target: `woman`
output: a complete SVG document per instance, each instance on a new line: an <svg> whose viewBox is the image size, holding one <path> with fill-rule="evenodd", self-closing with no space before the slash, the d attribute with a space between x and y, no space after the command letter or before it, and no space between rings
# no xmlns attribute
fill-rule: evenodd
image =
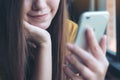
<svg viewBox="0 0 120 80"><path fill-rule="evenodd" d="M30 0L32 1L24 0L1 0L0 3L0 37L1 35L0 44L0 74L2 79L5 80L65 80L63 75L67 75L66 80L70 79L75 80L104 80L105 74L107 70L108 64L108 62L104 54L106 50L105 45L105 37L101 38L100 46L97 42L95 38L91 29L86 30L86 35L88 39L89 46L92 52L92 56L91 54L90 56L88 52L81 49L73 44L67 44L67 50L66 49L66 43L69 42L73 42L75 35L77 27L76 28L77 25L71 21L68 20L66 16L66 9L65 0ZM68 63L75 67L73 69L78 71L76 72L80 74L79 75L78 77L71 67L67 65L63 65L67 59ZM72 54L66 56L65 61L64 58L64 54L70 52L66 51L68 50L72 52ZM78 57L77 58L72 55L77 55ZM77 60L81 59L82 63Z"/></svg>

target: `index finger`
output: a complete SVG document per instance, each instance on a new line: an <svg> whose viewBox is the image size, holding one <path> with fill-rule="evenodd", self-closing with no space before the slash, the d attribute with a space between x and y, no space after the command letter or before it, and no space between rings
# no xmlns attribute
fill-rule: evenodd
<svg viewBox="0 0 120 80"><path fill-rule="evenodd" d="M93 56L97 57L95 58L98 58L103 55L101 55L103 52L99 45L97 40L96 39L92 29L91 28L87 28L86 33L88 43Z"/></svg>

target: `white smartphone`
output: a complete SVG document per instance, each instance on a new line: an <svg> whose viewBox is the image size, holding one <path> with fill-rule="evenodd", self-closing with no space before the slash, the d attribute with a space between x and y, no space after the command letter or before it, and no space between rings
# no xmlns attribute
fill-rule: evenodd
<svg viewBox="0 0 120 80"><path fill-rule="evenodd" d="M75 44L84 49L88 49L88 45L86 41L88 41L86 39L85 32L87 27L91 27L93 30L97 40L99 42L101 38L105 32L109 18L109 14L108 11L96 11L92 12L86 12L82 14L79 20L78 24L79 26L77 34L75 40Z"/></svg>

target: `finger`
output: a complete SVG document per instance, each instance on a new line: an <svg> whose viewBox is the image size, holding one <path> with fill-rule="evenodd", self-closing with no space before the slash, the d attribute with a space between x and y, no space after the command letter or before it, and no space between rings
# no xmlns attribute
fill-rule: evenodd
<svg viewBox="0 0 120 80"><path fill-rule="evenodd" d="M105 35L101 38L100 42L100 46L103 51L104 54L106 54L106 35Z"/></svg>
<svg viewBox="0 0 120 80"><path fill-rule="evenodd" d="M100 53L103 53L96 39L92 29L91 28L87 28L86 33L88 43L91 50L91 52L93 55L94 56L98 59L101 55Z"/></svg>
<svg viewBox="0 0 120 80"><path fill-rule="evenodd" d="M69 67L65 66L63 67L64 71L64 72L69 79L70 80L85 80L80 76L78 76L74 73L72 71Z"/></svg>
<svg viewBox="0 0 120 80"><path fill-rule="evenodd" d="M48 31L37 26L29 24L29 23L25 21L23 22L25 27L29 32L29 34L30 38L34 38L32 39L39 43L44 43L50 41L51 37Z"/></svg>
<svg viewBox="0 0 120 80"><path fill-rule="evenodd" d="M28 23L29 22L23 21L24 27L24 29L28 30L30 28L27 26L32 26Z"/></svg>
<svg viewBox="0 0 120 80"><path fill-rule="evenodd" d="M71 65L79 71L77 72L81 74L80 75L84 76L85 79L86 77L86 79L90 77L89 74L93 74L91 70L82 63L78 61L74 55L71 55L66 57L69 63L69 64L73 64ZM94 67L93 69L95 69Z"/></svg>
<svg viewBox="0 0 120 80"><path fill-rule="evenodd" d="M75 73L72 72L72 70L70 70L70 68L65 65L64 65L63 69L68 78L73 78L71 77L75 76Z"/></svg>
<svg viewBox="0 0 120 80"><path fill-rule="evenodd" d="M28 35L30 35L29 28L25 25L27 25L27 22L25 21L23 21L23 25L24 23L23 28L26 39L27 38L31 37Z"/></svg>
<svg viewBox="0 0 120 80"><path fill-rule="evenodd" d="M37 27L33 25L32 25L25 21L24 22L23 20L24 28L30 32L33 32Z"/></svg>
<svg viewBox="0 0 120 80"><path fill-rule="evenodd" d="M70 60L74 65L77 64L77 66L81 66L79 63L81 62L77 62L80 60L88 67L92 70L96 70L95 69L98 65L97 66L98 62L90 53L88 53L82 49L75 45L73 45L69 43L68 42L67 47L71 52L72 54L76 55L78 59L76 60L71 58Z"/></svg>

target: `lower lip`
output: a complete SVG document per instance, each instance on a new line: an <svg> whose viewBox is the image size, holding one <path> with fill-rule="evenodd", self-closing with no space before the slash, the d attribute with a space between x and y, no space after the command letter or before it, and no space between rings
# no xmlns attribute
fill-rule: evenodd
<svg viewBox="0 0 120 80"><path fill-rule="evenodd" d="M28 15L33 19L37 19L42 20L47 18L48 14L44 14L45 15L34 16L32 16Z"/></svg>

